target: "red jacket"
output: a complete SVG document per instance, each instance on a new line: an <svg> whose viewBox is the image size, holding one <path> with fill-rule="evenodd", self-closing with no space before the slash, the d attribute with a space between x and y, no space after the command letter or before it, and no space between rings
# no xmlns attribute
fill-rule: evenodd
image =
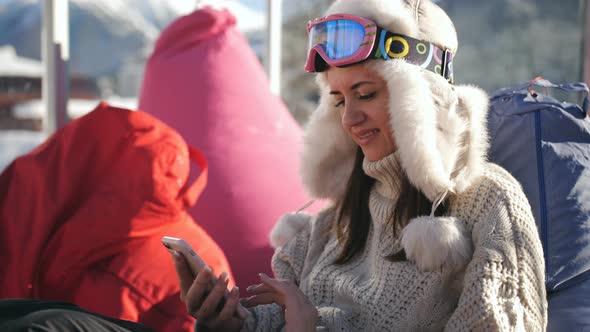
<svg viewBox="0 0 590 332"><path fill-rule="evenodd" d="M176 132L147 114L120 109L101 104L91 113L70 123L29 154L15 160L0 176L0 298L32 298L69 301L89 310L115 317L140 322L159 331L192 331L194 322L179 299L179 286L171 257L159 241L162 236L167 235L185 238L218 274L229 269L225 256L217 245L193 220L185 210L193 205L205 184L206 170L193 187L187 185L191 158L206 166L197 151L191 150Z"/></svg>

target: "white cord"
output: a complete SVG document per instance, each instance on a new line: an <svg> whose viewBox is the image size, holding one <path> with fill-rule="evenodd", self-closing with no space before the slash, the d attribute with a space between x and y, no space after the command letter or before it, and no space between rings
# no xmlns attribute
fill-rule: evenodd
<svg viewBox="0 0 590 332"><path fill-rule="evenodd" d="M430 217L434 217L435 212L439 206L444 200L449 191L447 188L441 195L433 204L431 212Z"/></svg>
<svg viewBox="0 0 590 332"><path fill-rule="evenodd" d="M295 213L299 213L311 205L317 200L315 199L312 200L308 202L296 211Z"/></svg>

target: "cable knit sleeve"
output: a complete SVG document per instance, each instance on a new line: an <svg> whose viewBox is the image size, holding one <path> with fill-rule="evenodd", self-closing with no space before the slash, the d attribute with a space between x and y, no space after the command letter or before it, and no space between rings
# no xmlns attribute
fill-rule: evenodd
<svg viewBox="0 0 590 332"><path fill-rule="evenodd" d="M293 280L299 286L304 274L310 272L305 270L312 266L323 248L327 235L325 231L331 221L332 210L324 210L314 218L308 215L296 214L287 214L281 218L271 233L271 242L277 246L272 259L272 269L276 278ZM275 304L256 306L250 310L251 314L245 322L241 332L260 331L280 331L284 329L284 321L281 307Z"/></svg>
<svg viewBox="0 0 590 332"><path fill-rule="evenodd" d="M289 231L294 234L292 238L286 240L285 244L276 248L272 261L273 271L277 278L294 280L299 286L300 278L308 248L311 229L310 222L300 223L296 232ZM284 326L284 320L281 307L275 304L260 305L250 309L251 314L245 321L241 331L246 332L279 331L283 330ZM293 217L289 218L289 215L285 215L277 224L273 233L278 228L283 228L282 223L293 223Z"/></svg>
<svg viewBox="0 0 590 332"><path fill-rule="evenodd" d="M274 304L260 305L250 309L250 314L244 322L241 332L254 332L277 331L283 331L285 323L283 316L282 309L279 305L272 303Z"/></svg>
<svg viewBox="0 0 590 332"><path fill-rule="evenodd" d="M335 215L334 208L330 207L322 211L313 218L309 217L309 222L305 223L299 222L300 226L298 232L284 245L276 249L272 259L272 267L275 277L283 279L291 279L299 286L303 276L308 274L310 268L314 266L326 243L328 238L328 233ZM287 221L294 219L294 217L290 217Z"/></svg>
<svg viewBox="0 0 590 332"><path fill-rule="evenodd" d="M311 226L309 226L304 228L290 241L282 247L277 248L272 260L272 268L274 273L277 278L294 280L296 284L300 285L301 276L303 269L309 246L309 242L311 233Z"/></svg>
<svg viewBox="0 0 590 332"><path fill-rule="evenodd" d="M475 250L471 261L466 269L463 287L457 307L446 326L446 331L544 331L547 323L547 306L544 282L544 262L542 249L537 230L528 202L517 183L509 178L504 178L500 183L496 181L485 190L477 192L483 195L478 199L481 215L473 225L472 238Z"/></svg>

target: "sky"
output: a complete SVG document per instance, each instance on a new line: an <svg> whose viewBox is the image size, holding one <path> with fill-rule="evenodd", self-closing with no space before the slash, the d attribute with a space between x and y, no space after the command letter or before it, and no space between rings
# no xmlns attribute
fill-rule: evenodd
<svg viewBox="0 0 590 332"><path fill-rule="evenodd" d="M263 11L266 9L267 1L263 0L240 0L240 2L250 7L255 10Z"/></svg>
<svg viewBox="0 0 590 332"><path fill-rule="evenodd" d="M199 2L199 0L169 0L169 4L173 7L182 12L190 12L195 6L195 4ZM265 0L239 0L239 2L257 11L265 11L267 1ZM3 1L7 0L0 0L0 4Z"/></svg>

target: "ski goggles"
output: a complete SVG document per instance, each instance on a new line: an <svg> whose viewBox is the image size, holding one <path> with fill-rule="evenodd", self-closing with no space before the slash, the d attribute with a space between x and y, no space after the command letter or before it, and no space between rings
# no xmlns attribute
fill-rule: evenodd
<svg viewBox="0 0 590 332"><path fill-rule="evenodd" d="M360 62L369 59L403 59L409 63L422 67L444 77L448 82L453 83L453 55L448 49L444 49L425 41L418 40L401 34L393 33L379 27L372 21L365 18L347 14L335 14L308 22L307 29L309 38L305 70L309 72L320 72L325 70L330 66L340 67Z"/></svg>

